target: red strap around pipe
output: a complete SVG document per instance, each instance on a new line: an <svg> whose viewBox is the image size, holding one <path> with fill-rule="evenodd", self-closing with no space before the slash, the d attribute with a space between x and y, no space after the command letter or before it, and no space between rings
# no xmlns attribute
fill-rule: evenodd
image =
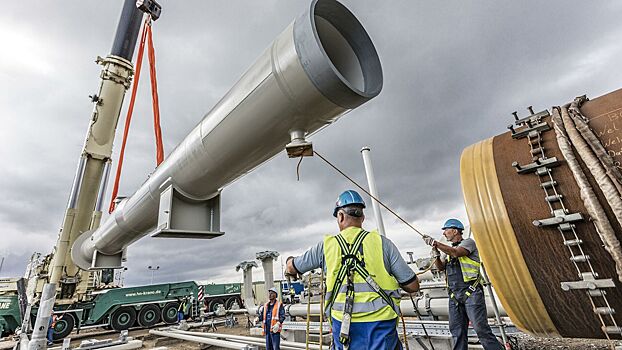
<svg viewBox="0 0 622 350"><path fill-rule="evenodd" d="M110 205L109 208L109 213L113 212L115 208L115 200L117 196L120 177L122 170L124 155L129 129L133 112L137 89L139 81L146 37L149 25L150 17L147 17L143 26L139 48L134 79L133 84L130 101L125 122L122 144L118 160L118 165L116 171L115 181L113 186Z"/></svg>
<svg viewBox="0 0 622 350"><path fill-rule="evenodd" d="M161 164L164 158L164 153L160 123L159 102L157 88L157 86L155 56L155 52L153 43L151 26L148 26L147 30L148 42L148 57L150 65L151 90L152 94L152 101L154 117L154 126L156 146L156 157L157 165Z"/></svg>
<svg viewBox="0 0 622 350"><path fill-rule="evenodd" d="M117 169L111 197L111 202L109 208L109 213L115 210L115 200L117 196L120 179L123 163L125 149L135 102L137 89L139 81L146 39L148 44L148 58L150 65L151 91L152 93L152 105L154 116L154 125L156 148L156 159L157 165L160 165L164 159L164 152L160 122L159 101L157 89L157 83L155 61L155 51L152 37L151 18L147 17L143 26L137 60L136 68L136 72L126 119L121 150L119 156Z"/></svg>

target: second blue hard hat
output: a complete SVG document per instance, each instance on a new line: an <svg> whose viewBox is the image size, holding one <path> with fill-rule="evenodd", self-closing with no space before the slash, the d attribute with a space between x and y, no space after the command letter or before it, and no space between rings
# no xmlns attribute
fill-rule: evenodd
<svg viewBox="0 0 622 350"><path fill-rule="evenodd" d="M442 229L443 230L450 228L456 228L454 229L464 230L464 226L461 221L460 221L456 219L448 219L443 226Z"/></svg>
<svg viewBox="0 0 622 350"><path fill-rule="evenodd" d="M333 217L337 217L338 210L346 206L353 205L358 205L365 209L365 203L363 199L360 194L353 190L346 190L339 195L337 199L333 213Z"/></svg>

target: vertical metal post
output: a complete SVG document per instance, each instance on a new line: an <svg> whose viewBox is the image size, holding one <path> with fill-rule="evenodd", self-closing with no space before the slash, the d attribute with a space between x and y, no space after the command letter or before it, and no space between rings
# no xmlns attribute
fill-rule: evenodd
<svg viewBox="0 0 622 350"><path fill-rule="evenodd" d="M481 264L481 270L483 279L492 303L496 321L500 331L504 345L508 343L508 339L505 330L505 324L502 322L495 297L494 296L491 284L484 266L484 264Z"/></svg>
<svg viewBox="0 0 622 350"><path fill-rule="evenodd" d="M28 343L28 350L45 350L47 346L47 335L54 304L56 293L56 284L52 283L46 283L43 288L36 320L31 339Z"/></svg>
<svg viewBox="0 0 622 350"><path fill-rule="evenodd" d="M370 152L370 148L366 146L361 149L361 153L363 158L364 165L369 187L369 191L372 196L378 199L379 198L378 193L376 188L375 179L371 162ZM383 220L381 215L379 203L372 198L372 205L377 226L378 226L378 231L382 236L386 236Z"/></svg>

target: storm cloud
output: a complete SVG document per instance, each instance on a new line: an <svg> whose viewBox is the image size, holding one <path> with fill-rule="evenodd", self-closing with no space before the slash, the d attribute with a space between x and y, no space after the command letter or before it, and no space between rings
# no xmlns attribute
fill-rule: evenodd
<svg viewBox="0 0 622 350"><path fill-rule="evenodd" d="M312 137L316 149L360 183L366 184L360 148L370 146L380 197L416 227L433 235L440 235L440 223L450 215L466 220L459 180L459 155L466 146L504 132L514 110L525 116L529 104L537 110L564 103L581 94L596 97L621 87L621 2L550 1L505 2L489 1L343 1L365 26L379 53L384 73L384 89L379 96ZM34 251L50 252L57 237L92 108L88 96L98 88L99 67L93 62L97 55L106 56L110 47L123 1L65 1L57 2L6 2L0 15L0 99L0 197L0 255L6 258L1 275L14 276L22 274L27 260ZM154 279L158 282L185 280L240 281L242 276L233 269L242 260L254 259L255 252L274 249L285 256L300 253L337 227L330 213L337 194L354 186L316 157L302 161L300 182L296 180L296 162L281 154L224 189L222 197L221 238L201 241L145 238L129 248L125 284L149 283L148 264L161 266ZM154 25L161 115L165 149L169 153L238 79L270 43L311 2L306 0L238 1L162 1L163 15ZM131 195L156 166L147 73L143 71L119 194ZM388 236L405 252L428 253L421 240L406 226L383 211ZM114 156L116 162L122 129L118 128ZM370 210L366 227L376 227ZM280 277L280 264L276 263L275 274ZM119 124L124 122L125 108Z"/></svg>

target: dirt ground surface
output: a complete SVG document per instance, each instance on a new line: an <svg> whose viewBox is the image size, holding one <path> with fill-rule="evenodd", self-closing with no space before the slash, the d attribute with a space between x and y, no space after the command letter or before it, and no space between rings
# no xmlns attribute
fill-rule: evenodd
<svg viewBox="0 0 622 350"><path fill-rule="evenodd" d="M165 347L171 350L200 350L204 349L219 350L223 348L186 341L149 334L150 329L159 329L163 326L161 325L148 329L129 329L129 337L143 341L143 345L142 349L149 349L161 347ZM70 347L75 348L80 346L81 342L93 339L100 340L104 340L108 339L117 340L119 336L119 332L115 331L107 331L100 329L92 329L88 330L84 330L79 334L73 333L69 336L71 339ZM249 330L244 326L238 325L231 328L224 326L218 326L215 330L208 327L199 327L190 329L190 331L197 332L207 332L249 336ZM0 341L0 350L4 350L13 349L17 341L10 338L6 338ZM62 341L57 341L52 347L58 347L62 345Z"/></svg>
<svg viewBox="0 0 622 350"><path fill-rule="evenodd" d="M149 329L138 329L129 331L129 336L139 340L143 341L143 349L149 349L161 347L165 347L171 350L204 350L202 349L218 350L225 349L223 348L176 339L158 336L149 334ZM219 326L213 330L208 327L199 327L190 329L190 331L197 332L206 332L226 334L249 336L249 330L243 325L238 325L233 327ZM91 334L85 332L78 336L72 333L72 339L71 346L75 348L79 346L82 341L86 339L116 339L118 336L118 332L110 332L92 331ZM151 329L157 329L162 328L162 326L157 326Z"/></svg>
<svg viewBox="0 0 622 350"><path fill-rule="evenodd" d="M611 341L596 339L576 339L544 338L537 338L521 333L513 336L516 340L517 349L524 350L604 350L614 350L616 346L622 347L622 340Z"/></svg>

